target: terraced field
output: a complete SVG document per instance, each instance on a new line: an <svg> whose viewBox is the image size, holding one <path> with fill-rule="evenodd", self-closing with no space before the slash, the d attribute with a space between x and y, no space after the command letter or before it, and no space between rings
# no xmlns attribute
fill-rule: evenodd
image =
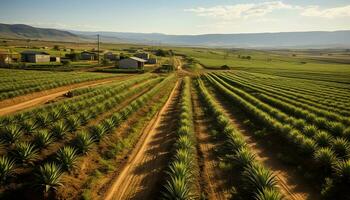
<svg viewBox="0 0 350 200"><path fill-rule="evenodd" d="M302 200L325 199L349 199L350 170L350 89L344 77L348 77L347 72L340 76L331 76L327 73L307 74L285 74L276 69L273 74L260 70L204 70L187 71L182 65L186 60L177 57L177 72L166 74L149 73L134 75L110 75L90 73L70 73L46 74L39 72L30 72L31 76L25 77L26 71L22 71L3 79L0 85L7 99L0 102L0 148L0 197L4 199L208 199ZM16 93L15 97L6 95L11 92ZM37 92L32 98L27 96Z"/></svg>

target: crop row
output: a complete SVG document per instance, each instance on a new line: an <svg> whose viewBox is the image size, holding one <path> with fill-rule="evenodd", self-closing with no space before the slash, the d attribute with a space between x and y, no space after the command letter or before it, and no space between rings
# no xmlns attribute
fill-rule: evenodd
<svg viewBox="0 0 350 200"><path fill-rule="evenodd" d="M268 82L271 80L259 81L261 82L255 80L253 81L246 80L239 78L236 76L230 75L230 77L238 83L252 86L252 85L256 88L263 89L273 94L282 96L308 104L313 106L345 115L349 115L348 100L343 97L334 97L331 99L325 99L330 97L326 95L322 95L319 97L310 96L309 94L302 94L298 91L302 89L297 89L293 91L290 87L292 86L281 87L282 81L278 84L273 84L273 85Z"/></svg>
<svg viewBox="0 0 350 200"><path fill-rule="evenodd" d="M228 89L216 80L206 75L207 80L231 102L239 106L243 110L259 124L267 129L268 133L265 137L269 137L271 135L276 135L270 137L275 137L277 136L288 145L290 151L291 149L295 149L294 153L298 155L299 159L308 164L305 168L311 174L316 174L319 180L319 183L324 183L325 180L334 180L334 182L327 181L328 185L323 187L324 191L328 188L336 188L335 185L344 184L349 180L349 176L348 172L350 165L348 158L340 159L336 157L336 153L341 153L349 148L342 143L338 144L333 144L333 149L317 145L314 140L307 137L299 131L291 127L290 125L282 123L278 120L260 109L259 102L254 103L250 103L238 95ZM338 179L339 176L346 178ZM336 182L340 180L342 182ZM330 177L330 179L325 179Z"/></svg>
<svg viewBox="0 0 350 200"><path fill-rule="evenodd" d="M195 183L196 179L197 168L196 153L196 142L194 134L193 122L192 107L190 89L190 80L187 76L182 83L182 87L180 99L180 116L179 123L177 133L178 138L175 144L175 154L172 160L169 165L169 168L167 172L169 176L165 185L165 190L163 194L164 199L192 199L198 196Z"/></svg>
<svg viewBox="0 0 350 200"><path fill-rule="evenodd" d="M337 122L339 122L346 126L350 124L350 120L346 117L327 111L313 107L304 103L299 102L296 100L292 100L283 96L283 93L272 92L271 89L267 93L265 87L258 88L253 85L241 83L240 82L229 77L218 75L219 77L232 85L237 85L244 90L251 89L260 93L254 96L258 98L281 109L283 109L289 112L289 114L293 114L298 117L302 117L318 125L323 128L327 129L329 126L325 123L331 124Z"/></svg>
<svg viewBox="0 0 350 200"><path fill-rule="evenodd" d="M236 76L246 80L251 81L262 83L266 83L267 85L280 87L282 90L287 88L295 91L300 92L305 95L316 97L321 97L330 98L334 100L333 98L343 98L349 95L349 92L346 87L339 88L332 86L327 82L327 85L323 85L322 82L306 81L291 79L282 77L274 76L269 76L261 74L256 74L244 72L234 72Z"/></svg>
<svg viewBox="0 0 350 200"><path fill-rule="evenodd" d="M306 115L303 117L298 119L283 112L261 101L250 94L244 91L234 87L230 85L218 77L214 75L210 77L212 77L238 96L238 97L251 104L258 109L269 114L270 116L284 124L288 124L291 129L295 129L300 131L305 137L310 138L317 137L317 134L320 130L315 126L306 122L307 116L311 116L309 113L305 112ZM343 143L343 147L342 151L338 153L343 157L344 152L346 157L350 154L346 149L349 143L341 137L347 137L348 128L342 124L338 122L329 122L326 120L319 120L320 125L323 121L322 128L326 128L330 130L336 136L341 138L335 140ZM321 117L317 117L317 119L322 119ZM338 145L332 145L335 147Z"/></svg>
<svg viewBox="0 0 350 200"><path fill-rule="evenodd" d="M44 192L48 192L55 189L63 184L61 178L63 173L67 171L68 172L75 168L79 156L84 156L94 144L98 143L104 138L113 133L115 128L117 127L131 115L142 107L146 105L149 100L171 81L174 77L170 76L154 87L131 102L130 104L119 111L112 114L96 125L90 126L87 128L78 132L73 139L71 143L67 144L58 150L55 156L41 165L34 167L34 173L36 176L36 185L43 189ZM19 161L16 156L2 156L0 159L0 177L3 182L4 183L9 177L14 175L16 166ZM32 159L36 159L37 151L36 146L30 145L34 148L27 148L31 155L34 155Z"/></svg>
<svg viewBox="0 0 350 200"><path fill-rule="evenodd" d="M275 176L272 172L257 161L256 156L250 149L241 133L232 126L228 117L209 93L200 79L198 79L197 86L203 103L206 107L206 111L215 123L218 128L219 134L223 137L225 142L223 145L227 151L227 162L232 165L232 174L238 174L241 180L235 180L239 189L238 194L232 194L235 195L240 195L244 200L246 195L257 200L269 199L272 200L281 200L282 196L277 187L277 181Z"/></svg>
<svg viewBox="0 0 350 200"><path fill-rule="evenodd" d="M105 102L96 105L97 107L88 108L80 113L77 110L76 113L67 114L63 114L66 118L54 122L50 121L50 115L46 115L49 117L44 121L40 118L35 119L34 123L30 124L27 123L26 126L16 126L15 124L7 125L1 130L0 134L0 138L7 144L8 144L10 149L14 146L11 144L15 144L14 148L17 149L16 145L21 141L32 141L39 149L43 149L56 140L62 139L66 137L68 133L71 133L75 131L79 128L86 125L101 114L112 109L121 102L124 101L131 96L151 87L157 84L160 80L157 79L150 81L143 84L133 90L126 91L115 96Z"/></svg>
<svg viewBox="0 0 350 200"><path fill-rule="evenodd" d="M87 81L96 80L111 77L111 75L105 75L90 73L50 73L41 79L36 79L38 78L35 74L29 73L30 78L27 77L28 80L22 81L22 78L26 78L26 73L22 73L16 74L13 72L9 72L1 70L0 72L4 75L12 76L11 81L7 82L0 82L0 100L9 98L30 93L58 87Z"/></svg>

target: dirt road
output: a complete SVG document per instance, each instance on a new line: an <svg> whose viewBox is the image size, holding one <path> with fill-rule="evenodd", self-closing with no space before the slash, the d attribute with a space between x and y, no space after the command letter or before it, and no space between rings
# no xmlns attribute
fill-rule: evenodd
<svg viewBox="0 0 350 200"><path fill-rule="evenodd" d="M234 113L227 110L231 110L229 106L221 100L217 101L220 106L224 111L227 116L229 116L232 125L233 125L242 133L244 137L246 142L250 148L256 155L258 160L273 171L276 176L280 190L287 200L313 200L320 199L320 195L308 184L305 181L299 174L297 174L293 168L282 163L278 158L277 152L270 149L264 143L264 141L258 140L252 136L253 134L249 132L249 129L238 120Z"/></svg>
<svg viewBox="0 0 350 200"><path fill-rule="evenodd" d="M18 111L33 107L39 105L43 104L58 97L63 95L69 91L73 89L77 89L95 86L103 84L109 83L116 80L123 80L131 77L129 76L119 76L121 77L116 77L105 79L80 83L61 87L48 90L34 93L5 100L0 103L0 116L2 116L14 113Z"/></svg>
<svg viewBox="0 0 350 200"><path fill-rule="evenodd" d="M104 200L146 199L154 199L156 194L162 187L158 184L168 163L170 149L171 149L175 134L174 133L176 129L176 117L179 91L179 83L177 83L171 93L168 99L164 105L143 131L141 138L129 157L129 159L117 178L113 183L111 187L106 194Z"/></svg>
<svg viewBox="0 0 350 200"><path fill-rule="evenodd" d="M202 188L208 199L213 200L222 200L229 199L229 189L231 188L226 187L227 176L219 167L219 162L218 158L215 154L215 149L217 149L220 144L211 137L210 133L210 129L207 124L211 124L209 118L204 114L203 108L199 101L198 96L192 87L192 96L194 112L194 121L195 131L197 139L199 146L199 157L201 172L201 182Z"/></svg>

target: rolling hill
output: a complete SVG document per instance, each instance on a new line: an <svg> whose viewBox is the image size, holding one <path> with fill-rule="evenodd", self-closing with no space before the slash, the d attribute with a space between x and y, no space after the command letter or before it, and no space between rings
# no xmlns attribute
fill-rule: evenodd
<svg viewBox="0 0 350 200"><path fill-rule="evenodd" d="M214 47L258 48L350 48L350 31L346 30L342 31L334 31L330 32L326 31L300 32L261 33L224 34L183 35L170 35L158 33L139 33L117 32L93 32L66 30L49 29L43 28L38 28L26 25L18 24L11 25L7 24L0 24L0 37L5 38L23 38L48 40L71 41L96 41L96 33L101 35L102 42L119 43L131 43L157 45L199 46Z"/></svg>

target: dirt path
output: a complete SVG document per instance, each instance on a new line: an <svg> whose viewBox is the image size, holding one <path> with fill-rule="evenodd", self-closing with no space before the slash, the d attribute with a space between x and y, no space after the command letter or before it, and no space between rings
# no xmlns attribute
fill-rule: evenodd
<svg viewBox="0 0 350 200"><path fill-rule="evenodd" d="M176 129L176 119L174 116L177 111L177 104L179 92L179 83L177 83L171 93L168 99L164 105L143 131L142 135L138 143L129 157L129 159L117 178L105 196L104 200L139 199L154 199L157 192L159 191L160 187L157 183L158 183L168 162L169 152L172 146L173 137L175 136L174 132Z"/></svg>
<svg viewBox="0 0 350 200"><path fill-rule="evenodd" d="M222 200L229 199L229 188L227 188L225 184L227 180L227 177L224 173L219 167L219 162L218 158L215 153L215 149L217 149L218 144L214 140L209 134L210 129L208 125L210 121L203 111L202 106L199 101L198 96L194 88L192 88L192 96L194 112L194 121L195 131L197 139L199 146L200 165L201 171L201 184L208 199L213 200Z"/></svg>
<svg viewBox="0 0 350 200"><path fill-rule="evenodd" d="M250 148L256 155L258 160L273 171L276 176L278 183L279 188L287 200L315 200L320 199L320 195L311 187L305 182L304 178L297 174L295 169L282 163L278 158L278 152L273 151L267 147L264 141L255 139L249 131L247 127L238 120L234 113L228 110L231 110L227 104L219 97L217 102L224 111L226 115L230 118L231 122L243 135L247 143Z"/></svg>
<svg viewBox="0 0 350 200"><path fill-rule="evenodd" d="M121 77L116 77L105 79L80 83L61 87L43 91L34 93L5 100L0 103L0 116L9 114L32 107L43 104L58 97L63 95L69 91L73 89L77 89L89 87L104 84L109 83L116 80L123 80L131 77L129 76L119 76Z"/></svg>

